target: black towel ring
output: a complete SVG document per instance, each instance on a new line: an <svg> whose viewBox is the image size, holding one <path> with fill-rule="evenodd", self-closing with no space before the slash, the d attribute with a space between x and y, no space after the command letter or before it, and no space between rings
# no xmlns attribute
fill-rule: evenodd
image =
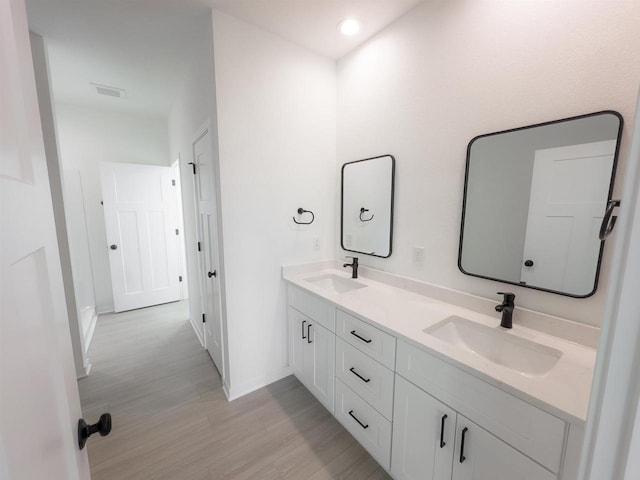
<svg viewBox="0 0 640 480"><path fill-rule="evenodd" d="M311 215L311 220L308 222L301 222L297 221L295 217L293 217L293 221L297 224L303 225L307 225L311 224L315 220L315 216L313 212L309 210L306 210L302 208L298 208L297 211L298 215L302 215L305 213L310 213Z"/></svg>
<svg viewBox="0 0 640 480"><path fill-rule="evenodd" d="M374 218L374 214L371 214L371 217L367 219L363 219L363 215L364 213L369 211L370 210L363 207L360 210L360 212L359 217L362 222L368 222L372 220Z"/></svg>

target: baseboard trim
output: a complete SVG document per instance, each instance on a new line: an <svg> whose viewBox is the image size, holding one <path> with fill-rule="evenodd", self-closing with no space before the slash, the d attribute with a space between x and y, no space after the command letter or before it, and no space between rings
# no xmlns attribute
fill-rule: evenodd
<svg viewBox="0 0 640 480"><path fill-rule="evenodd" d="M198 329L193 317L191 315L190 319L190 323L203 349L204 347L205 349L204 339L202 335Z"/></svg>
<svg viewBox="0 0 640 480"><path fill-rule="evenodd" d="M84 354L86 355L90 346L95 330L97 323L97 315L95 307L88 307L80 312L81 323L83 328L84 336L84 340L83 344L84 348ZM85 328L85 324L88 326Z"/></svg>
<svg viewBox="0 0 640 480"><path fill-rule="evenodd" d="M96 311L98 315L109 313L113 313L115 312L114 307L114 305L107 305L105 306L96 306Z"/></svg>
<svg viewBox="0 0 640 480"><path fill-rule="evenodd" d="M230 402L277 381L292 374L292 371L290 367L286 367L270 374L254 378L235 387L228 387L225 381L223 388L227 397Z"/></svg>

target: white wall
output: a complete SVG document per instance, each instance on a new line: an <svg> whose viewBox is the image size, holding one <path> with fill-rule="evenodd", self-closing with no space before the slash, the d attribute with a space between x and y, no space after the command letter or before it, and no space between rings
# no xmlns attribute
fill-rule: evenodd
<svg viewBox="0 0 640 480"><path fill-rule="evenodd" d="M611 242L606 246L599 291L589 299L574 299L465 276L456 267L467 142L477 135L605 109L618 110L626 119L616 191L620 190L640 69L637 57L640 47L637 20L640 16L640 2L564 2L463 0L425 3L403 17L338 63L338 117L337 157L339 163L391 152L396 158L396 193L393 255L387 260L362 256L361 262L365 265L498 300L495 292L506 287L518 294L515 304L598 326L602 318L609 273ZM422 269L412 265L412 246L425 246L425 260Z"/></svg>
<svg viewBox="0 0 640 480"><path fill-rule="evenodd" d="M335 228L336 194L335 131L335 63L215 10L213 25L224 253L224 268L230 373L230 393L233 397L264 385L288 373L285 312L285 288L281 278L281 265L312 261L334 256L338 240ZM315 212L315 222L308 226L298 226L291 220L299 206ZM318 237L320 248L313 250L313 237Z"/></svg>
<svg viewBox="0 0 640 480"><path fill-rule="evenodd" d="M82 181L86 213L86 218L95 286L96 307L99 313L113 310L113 297L108 259L103 209L101 203L101 193L99 169L100 162L118 162L170 166L170 160L166 119L161 117L124 113L60 103L55 104L56 123L61 161L64 170L79 170Z"/></svg>

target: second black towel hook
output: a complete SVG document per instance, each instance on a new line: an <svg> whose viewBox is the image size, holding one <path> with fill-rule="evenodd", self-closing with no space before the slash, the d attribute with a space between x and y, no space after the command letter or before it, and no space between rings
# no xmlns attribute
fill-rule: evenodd
<svg viewBox="0 0 640 480"><path fill-rule="evenodd" d="M374 214L371 214L370 218L366 219L367 218L363 218L363 214L370 211L369 210L363 207L360 209L360 213L359 217L362 222L367 222L371 221L374 217Z"/></svg>
<svg viewBox="0 0 640 480"><path fill-rule="evenodd" d="M315 220L315 216L313 212L309 210L306 210L302 208L298 208L297 211L298 215L302 215L305 213L310 213L311 215L311 220L308 222L301 222L297 221L295 217L293 217L293 221L297 224L303 225L307 225L311 224Z"/></svg>

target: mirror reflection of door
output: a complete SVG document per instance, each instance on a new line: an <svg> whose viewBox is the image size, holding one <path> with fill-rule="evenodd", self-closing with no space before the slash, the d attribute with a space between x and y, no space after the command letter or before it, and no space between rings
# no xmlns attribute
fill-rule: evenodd
<svg viewBox="0 0 640 480"><path fill-rule="evenodd" d="M557 148L537 150L535 155L522 269L521 280L531 285L544 285L550 289L578 294L583 294L593 289L600 246L598 235L604 212L603 199L607 198L616 142L612 140Z"/></svg>

